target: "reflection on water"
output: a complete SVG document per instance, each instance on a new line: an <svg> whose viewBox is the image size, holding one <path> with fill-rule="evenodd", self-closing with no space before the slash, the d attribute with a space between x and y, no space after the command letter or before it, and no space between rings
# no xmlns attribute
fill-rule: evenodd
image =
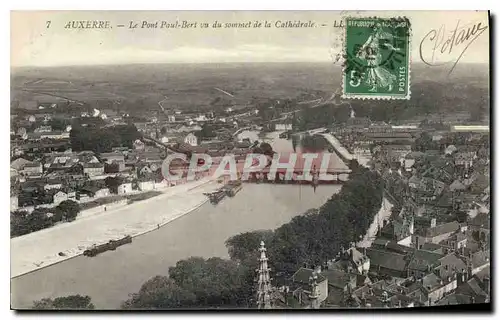
<svg viewBox="0 0 500 320"><path fill-rule="evenodd" d="M227 250L224 243L229 237L242 232L263 229L273 229L289 221L295 216L313 207L318 207L340 190L340 186L330 185L319 186L315 193L311 186L259 184L245 184L242 190L233 198L226 198L216 206L207 204L155 231L134 239L133 243L91 258L78 257L12 280L12 308L29 308L33 300L75 294L90 295L97 308L118 308L121 301L127 299L129 293L136 292L145 281L156 275L167 275L169 267L175 264L178 260L192 256L213 257L211 256L227 257ZM291 141L281 140L280 144L291 147ZM165 203L165 210L168 210L168 203Z"/></svg>

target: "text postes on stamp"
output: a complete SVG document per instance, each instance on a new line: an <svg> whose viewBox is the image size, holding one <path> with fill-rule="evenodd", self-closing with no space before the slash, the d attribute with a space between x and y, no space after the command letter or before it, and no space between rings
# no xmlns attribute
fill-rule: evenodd
<svg viewBox="0 0 500 320"><path fill-rule="evenodd" d="M410 21L405 18L393 18L395 19L347 17L345 21L344 55L345 61L343 72L343 98L376 99L410 99Z"/></svg>

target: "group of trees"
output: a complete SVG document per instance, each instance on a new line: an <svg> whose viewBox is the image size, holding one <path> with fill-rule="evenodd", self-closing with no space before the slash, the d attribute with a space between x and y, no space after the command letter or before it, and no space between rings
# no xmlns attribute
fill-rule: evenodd
<svg viewBox="0 0 500 320"><path fill-rule="evenodd" d="M97 153L110 152L113 147L126 147L133 148L133 142L141 137L141 136L134 124L126 124L128 125L123 125L108 127L86 126L86 127L75 125L70 132L70 138L71 146L74 151L93 151Z"/></svg>
<svg viewBox="0 0 500 320"><path fill-rule="evenodd" d="M274 151L269 143L265 142L263 142L253 148L253 153L259 154L263 154L268 156L272 156L274 155Z"/></svg>
<svg viewBox="0 0 500 320"><path fill-rule="evenodd" d="M322 136L320 135L310 135L308 134L303 137L301 141L301 145L305 152L312 152L323 151L328 149L329 145L328 141Z"/></svg>
<svg viewBox="0 0 500 320"><path fill-rule="evenodd" d="M40 230L50 227L59 222L73 221L77 216L80 211L79 204L71 200L65 200L56 207L54 208L36 208L33 212L29 213L26 211L19 211L11 212L10 222L11 230L11 237L19 236Z"/></svg>
<svg viewBox="0 0 500 320"><path fill-rule="evenodd" d="M169 277L163 276L154 277L143 284L139 292L131 294L129 299L122 303L122 309L158 309L181 308L192 308L245 307L249 305L252 298L255 267L251 269L234 261L217 258L204 259L199 257L192 257L177 262L176 266L169 268Z"/></svg>
<svg viewBox="0 0 500 320"><path fill-rule="evenodd" d="M118 186L122 184L124 180L122 177L118 176L114 177L111 176L106 178L105 179L104 181L106 186L110 191L112 193L118 194Z"/></svg>
<svg viewBox="0 0 500 320"><path fill-rule="evenodd" d="M95 309L94 305L93 305L89 296L73 295L63 297L59 297L54 299L46 298L38 301L34 301L32 309L41 310L91 310Z"/></svg>
<svg viewBox="0 0 500 320"><path fill-rule="evenodd" d="M71 120L63 118L59 118L55 117L51 119L50 119L47 124L51 126L52 130L61 131L67 130L66 129L69 124L70 126L71 124Z"/></svg>
<svg viewBox="0 0 500 320"><path fill-rule="evenodd" d="M205 140L213 138L217 136L217 135L215 131L216 129L212 124L206 123L202 125L202 129L194 133L196 137L200 140Z"/></svg>

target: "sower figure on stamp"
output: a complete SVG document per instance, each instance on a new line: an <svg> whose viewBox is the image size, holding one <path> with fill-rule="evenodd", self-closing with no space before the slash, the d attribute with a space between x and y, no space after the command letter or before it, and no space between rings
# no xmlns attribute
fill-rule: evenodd
<svg viewBox="0 0 500 320"><path fill-rule="evenodd" d="M366 61L368 67L366 82L372 88L368 90L375 93L379 87L384 88L388 87L388 91L392 91L393 84L396 80L396 76L380 65L382 61L382 55L380 52L381 47L396 51L401 50L393 46L387 42L393 39L393 35L387 32L383 31L380 23L377 23L373 28L373 32L357 53L356 55L358 58Z"/></svg>

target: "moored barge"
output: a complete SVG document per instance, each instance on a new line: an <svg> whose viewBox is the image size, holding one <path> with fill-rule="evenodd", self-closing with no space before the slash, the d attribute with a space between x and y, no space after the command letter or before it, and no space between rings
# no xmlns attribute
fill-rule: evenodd
<svg viewBox="0 0 500 320"><path fill-rule="evenodd" d="M242 188L242 182L238 180L239 181L231 181L224 187L227 195L230 197L234 197Z"/></svg>
<svg viewBox="0 0 500 320"><path fill-rule="evenodd" d="M132 242L132 236L128 235L118 240L111 240L107 243L106 243L99 245L95 245L84 251L84 255L89 257L93 257L101 253L111 250L116 250L117 247L127 244Z"/></svg>

